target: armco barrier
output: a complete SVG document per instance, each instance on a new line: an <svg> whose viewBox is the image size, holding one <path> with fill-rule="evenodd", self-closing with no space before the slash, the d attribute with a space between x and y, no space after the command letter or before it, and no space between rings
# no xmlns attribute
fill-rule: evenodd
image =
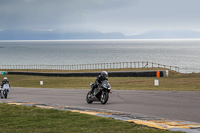
<svg viewBox="0 0 200 133"><path fill-rule="evenodd" d="M109 73L109 77L157 77L158 74L157 73L159 72L159 77L168 77L168 70L164 71L129 71L124 72L126 71L120 72L107 72ZM97 72L93 72L81 73L47 73L31 72L8 72L8 74L19 75L28 75L45 76L50 76L67 77L95 77L99 75L101 73Z"/></svg>

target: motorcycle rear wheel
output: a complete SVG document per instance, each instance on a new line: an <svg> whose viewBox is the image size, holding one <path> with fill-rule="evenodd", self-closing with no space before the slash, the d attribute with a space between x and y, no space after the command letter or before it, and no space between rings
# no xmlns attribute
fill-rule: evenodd
<svg viewBox="0 0 200 133"><path fill-rule="evenodd" d="M91 100L92 95L91 91L89 91L86 97L86 100L88 104L90 104L94 101Z"/></svg>

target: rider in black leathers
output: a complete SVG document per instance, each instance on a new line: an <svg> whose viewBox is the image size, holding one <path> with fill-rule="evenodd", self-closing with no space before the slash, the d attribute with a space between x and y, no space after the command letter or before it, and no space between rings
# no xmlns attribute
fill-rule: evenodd
<svg viewBox="0 0 200 133"><path fill-rule="evenodd" d="M5 78L3 79L1 85L1 87L2 89L4 84L9 84L10 87L10 85L7 77L3 77Z"/></svg>
<svg viewBox="0 0 200 133"><path fill-rule="evenodd" d="M98 85L102 83L102 81L107 80L108 80L107 76L108 78L108 72L104 71L103 72L102 70L101 75L99 75L96 79L93 87L92 88L92 94L94 91L94 89L98 87Z"/></svg>

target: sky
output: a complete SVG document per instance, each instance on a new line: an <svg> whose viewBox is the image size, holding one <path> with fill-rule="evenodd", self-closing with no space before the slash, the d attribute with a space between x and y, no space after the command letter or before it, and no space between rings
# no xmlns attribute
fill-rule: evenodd
<svg viewBox="0 0 200 133"><path fill-rule="evenodd" d="M126 35L135 35L143 33L154 30L191 30L200 31L200 0L0 0L0 31L9 30L21 30L44 31L51 32L56 30L62 32L75 32L98 31L104 33L114 32L118 32L122 33Z"/></svg>

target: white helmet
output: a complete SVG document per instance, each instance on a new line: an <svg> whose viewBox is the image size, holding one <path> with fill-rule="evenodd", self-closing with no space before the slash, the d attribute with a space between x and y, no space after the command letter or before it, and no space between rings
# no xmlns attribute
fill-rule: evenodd
<svg viewBox="0 0 200 133"><path fill-rule="evenodd" d="M108 72L104 71L102 71L101 74L102 77L107 78L108 76Z"/></svg>
<svg viewBox="0 0 200 133"><path fill-rule="evenodd" d="M6 77L4 77L4 80L8 80L8 78Z"/></svg>

